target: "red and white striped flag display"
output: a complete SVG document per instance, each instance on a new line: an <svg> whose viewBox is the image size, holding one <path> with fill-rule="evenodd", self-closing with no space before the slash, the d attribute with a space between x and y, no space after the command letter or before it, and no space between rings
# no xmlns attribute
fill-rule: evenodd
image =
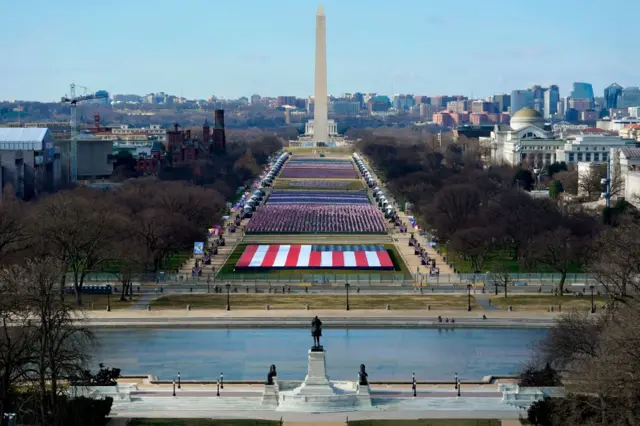
<svg viewBox="0 0 640 426"><path fill-rule="evenodd" d="M353 269L393 269L394 265L387 251L383 245L248 245L235 265L236 269L251 268L280 268L284 269L307 268L322 269L326 268Z"/></svg>

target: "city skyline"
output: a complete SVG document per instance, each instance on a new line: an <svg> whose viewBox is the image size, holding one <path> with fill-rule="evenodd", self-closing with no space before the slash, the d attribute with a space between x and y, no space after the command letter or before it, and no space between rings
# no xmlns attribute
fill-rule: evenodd
<svg viewBox="0 0 640 426"><path fill-rule="evenodd" d="M147 93L163 91L196 100L213 95L232 99L257 93L266 96L289 95L305 97L313 93L314 17L319 1L280 0L266 4L247 0L235 2L188 1L188 7L177 8L177 2L139 0L134 7L122 0L111 2L108 10L74 0L58 4L37 0L29 3L13 2L3 6L7 22L0 30L5 55L9 59L0 71L0 99L53 101L65 93L70 82L115 93ZM503 0L480 3L462 2L457 16L452 16L446 5L409 0L391 5L381 0L355 0L351 3L328 0L321 3L331 18L327 24L327 61L331 95L354 92L474 95L479 98L539 84L558 84L562 97L568 94L574 81L592 82L596 96L602 96L604 88L615 81L623 86L639 85L634 72L640 60L630 55L623 40L633 40L633 18L640 9L640 3L624 2L625 13L616 16L616 43L597 31L584 32L584 24L595 20L596 0L555 2L543 0L534 9ZM94 31L96 18L104 20L104 30ZM536 31L523 31L522 17ZM69 19L76 24L67 30Z"/></svg>

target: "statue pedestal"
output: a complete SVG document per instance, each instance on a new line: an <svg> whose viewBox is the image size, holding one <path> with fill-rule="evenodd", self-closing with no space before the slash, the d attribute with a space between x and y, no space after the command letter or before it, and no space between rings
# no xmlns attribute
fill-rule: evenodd
<svg viewBox="0 0 640 426"><path fill-rule="evenodd" d="M293 390L283 390L278 392L278 411L317 412L326 412L349 411L356 407L370 407L370 394L359 395L356 391L356 386L354 382L341 382L331 383L326 373L325 352L321 347L315 347L308 351L308 370L304 382Z"/></svg>
<svg viewBox="0 0 640 426"><path fill-rule="evenodd" d="M325 352L320 346L320 350L315 347L308 351L308 371L304 381L299 390L298 394L303 395L332 395L336 393L330 382L326 374L326 369Z"/></svg>
<svg viewBox="0 0 640 426"><path fill-rule="evenodd" d="M369 385L358 385L357 390L357 405L361 407L372 407L370 389Z"/></svg>
<svg viewBox="0 0 640 426"><path fill-rule="evenodd" d="M265 406L276 407L278 406L278 387L276 382L272 385L265 384L262 398L261 405Z"/></svg>

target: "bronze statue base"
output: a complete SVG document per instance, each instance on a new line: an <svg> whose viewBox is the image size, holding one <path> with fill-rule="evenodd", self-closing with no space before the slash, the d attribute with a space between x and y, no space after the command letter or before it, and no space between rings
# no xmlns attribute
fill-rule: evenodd
<svg viewBox="0 0 640 426"><path fill-rule="evenodd" d="M322 345L318 346L319 345L315 345L311 347L311 351L314 352L324 352L323 346Z"/></svg>

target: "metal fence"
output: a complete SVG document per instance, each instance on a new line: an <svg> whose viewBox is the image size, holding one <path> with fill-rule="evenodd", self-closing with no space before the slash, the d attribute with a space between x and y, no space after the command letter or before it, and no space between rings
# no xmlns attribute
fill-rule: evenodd
<svg viewBox="0 0 640 426"><path fill-rule="evenodd" d="M377 274L375 273L364 273L360 274L356 273L347 274L333 273L292 273L288 272L280 273L274 273L272 272L263 274L257 273L244 274L240 273L227 274L223 273L218 274L216 278L216 282L225 282L253 284L291 284L295 283L310 284L340 284L349 283L359 285L378 285L382 284L387 285L393 284L400 285L412 285L414 281L412 274L398 273Z"/></svg>
<svg viewBox="0 0 640 426"><path fill-rule="evenodd" d="M318 285L329 285L349 283L361 286L393 285L437 287L442 286L464 287L469 284L491 287L495 285L491 273L475 274L469 273L432 275L427 274L387 273L352 273L348 274L332 273L293 273L288 271L280 273L229 273L207 274L197 277L190 274L168 273L156 273L136 274L133 278L133 283L156 283L166 285L199 285L229 283L241 285L297 285L301 284ZM531 287L556 285L561 279L561 274L543 273L514 273L509 276L513 287ZM90 285L111 283L117 285L119 281L117 274L105 273L88 273L83 283ZM596 284L595 276L588 274L568 274L565 283L569 285L587 285ZM67 284L71 284L73 280L73 274L67 274Z"/></svg>

